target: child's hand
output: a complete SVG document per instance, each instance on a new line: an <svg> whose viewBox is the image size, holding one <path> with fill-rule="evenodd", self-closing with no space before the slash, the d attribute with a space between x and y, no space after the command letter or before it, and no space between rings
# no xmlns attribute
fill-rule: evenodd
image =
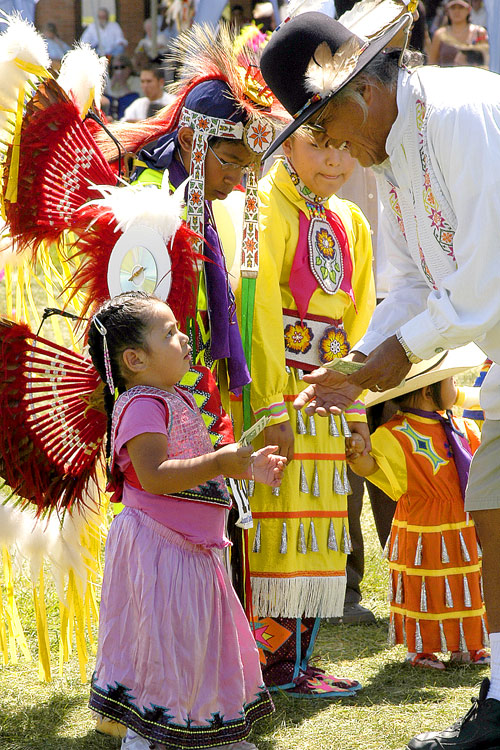
<svg viewBox="0 0 500 750"><path fill-rule="evenodd" d="M359 433L352 433L351 437L346 439L346 459L348 462L357 460L362 456L365 449L366 445L365 441Z"/></svg>
<svg viewBox="0 0 500 750"><path fill-rule="evenodd" d="M287 462L286 456L276 455L279 446L275 445L269 445L253 453L253 463L251 469L253 469L253 477L251 475L251 470L247 478L254 478L258 482L269 485L272 487L278 487L281 483L285 466Z"/></svg>
<svg viewBox="0 0 500 750"><path fill-rule="evenodd" d="M253 460L252 454L253 450L252 446L242 446L238 443L232 443L222 447L216 451L218 467L221 474L237 479L242 479L249 478L251 471L250 465Z"/></svg>

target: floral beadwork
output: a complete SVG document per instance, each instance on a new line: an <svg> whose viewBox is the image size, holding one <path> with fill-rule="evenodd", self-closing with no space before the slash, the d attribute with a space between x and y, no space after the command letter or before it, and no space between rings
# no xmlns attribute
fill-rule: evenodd
<svg viewBox="0 0 500 750"><path fill-rule="evenodd" d="M327 219L313 217L309 225L308 234L308 245L309 261L311 270L322 289L328 294L334 294L340 287L344 276L343 259L340 243Z"/></svg>
<svg viewBox="0 0 500 750"><path fill-rule="evenodd" d="M429 171L429 158L425 148L424 127L425 122L426 106L423 101L417 99L416 106L416 119L419 143L419 150L421 163L424 174L423 187L423 201L425 209L430 220L433 233L435 238L445 253L455 261L455 256L453 247L454 231L443 216L433 191Z"/></svg>
<svg viewBox="0 0 500 750"><path fill-rule="evenodd" d="M333 326L329 326L325 330L319 342L319 358L321 364L327 364L335 359L345 357L349 352L349 346L345 330Z"/></svg>
<svg viewBox="0 0 500 750"><path fill-rule="evenodd" d="M285 343L286 350L293 353L299 353L304 354L308 352L311 348L314 335L310 327L297 320L295 324L291 324L287 325L284 331Z"/></svg>

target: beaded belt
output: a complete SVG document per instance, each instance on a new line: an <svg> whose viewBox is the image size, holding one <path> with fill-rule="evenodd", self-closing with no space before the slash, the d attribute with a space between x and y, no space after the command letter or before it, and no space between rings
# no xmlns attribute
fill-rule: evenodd
<svg viewBox="0 0 500 750"><path fill-rule="evenodd" d="M350 347L342 321L329 318L325 316L309 315L301 321L297 310L283 309L283 320L286 364L291 367L310 371L335 359L344 357L348 354Z"/></svg>

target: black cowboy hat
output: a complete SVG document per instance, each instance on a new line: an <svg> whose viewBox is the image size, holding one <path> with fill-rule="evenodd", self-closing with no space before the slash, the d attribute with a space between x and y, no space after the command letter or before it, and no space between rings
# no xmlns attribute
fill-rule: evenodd
<svg viewBox="0 0 500 750"><path fill-rule="evenodd" d="M316 113L375 57L412 20L411 15L407 13L400 17L381 33L367 41L356 36L341 23L320 12L305 12L283 23L275 31L263 51L260 64L262 74L268 86L295 120L279 134L264 155L264 159L271 155L293 132L306 122ZM362 49L354 67L342 81L333 90L322 96L313 96L306 86L306 71L318 47L326 41L333 55L351 39L356 39Z"/></svg>

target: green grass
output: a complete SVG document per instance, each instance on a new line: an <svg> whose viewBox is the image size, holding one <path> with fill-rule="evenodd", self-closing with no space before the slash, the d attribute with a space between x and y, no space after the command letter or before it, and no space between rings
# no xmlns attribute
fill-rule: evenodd
<svg viewBox="0 0 500 750"><path fill-rule="evenodd" d="M365 687L357 697L340 702L291 698L284 694L275 695L276 712L256 727L252 739L261 750L316 750L326 748L338 748L344 750L391 750L404 747L406 740L423 729L439 728L452 722L470 705L469 699L488 670L484 667L453 667L442 673L408 667L403 663L404 648L387 646L388 605L386 601L387 563L382 559L370 511L365 509L363 519L366 547L366 575L363 583L364 601L377 615L377 626L347 626L324 623L318 638L316 652L322 666L331 668L336 674L358 678ZM92 717L87 707L88 684L81 685L76 657L64 668L63 677L56 676L50 684L39 682L36 662L0 667L0 749L5 750L118 750L119 741L95 733ZM28 584L17 589L18 604L33 654L36 650L34 630L30 625L33 616ZM54 654L57 641L57 607L51 606L49 617Z"/></svg>

